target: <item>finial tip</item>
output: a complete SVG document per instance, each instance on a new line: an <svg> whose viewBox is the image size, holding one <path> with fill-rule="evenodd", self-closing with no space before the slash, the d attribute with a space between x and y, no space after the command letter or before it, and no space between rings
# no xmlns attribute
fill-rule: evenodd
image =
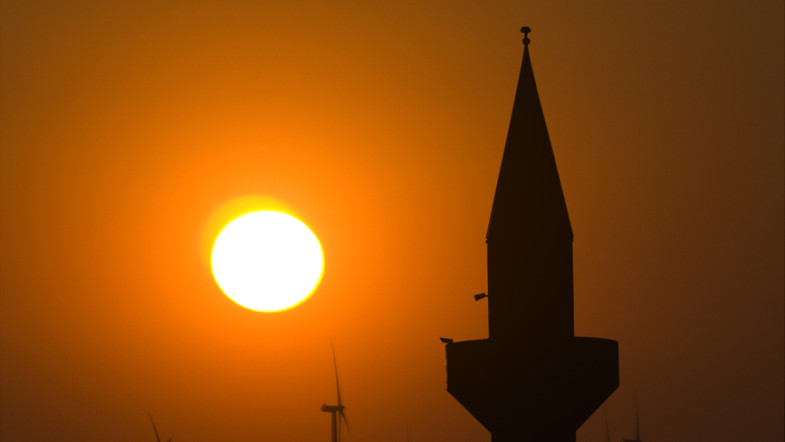
<svg viewBox="0 0 785 442"><path fill-rule="evenodd" d="M531 31L531 28L527 26L525 26L521 28L521 32L524 33L524 37L523 42L526 46L527 45L530 43L530 38L529 40L528 35Z"/></svg>

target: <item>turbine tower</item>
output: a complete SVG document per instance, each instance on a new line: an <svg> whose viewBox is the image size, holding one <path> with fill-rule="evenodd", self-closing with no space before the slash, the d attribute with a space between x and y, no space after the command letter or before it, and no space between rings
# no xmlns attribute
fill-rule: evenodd
<svg viewBox="0 0 785 442"><path fill-rule="evenodd" d="M344 411L345 407L342 403L341 398L340 388L336 361L334 347L331 342L336 382L337 400L337 405L329 405L323 404L321 408L321 412L327 412L331 413L331 442L339 442L342 423L346 425L347 431L349 428L349 424Z"/></svg>
<svg viewBox="0 0 785 442"><path fill-rule="evenodd" d="M639 415L639 411L637 397L636 395L635 402L635 418L634 422L635 430L635 439L624 439L624 442L641 442L640 437Z"/></svg>
<svg viewBox="0 0 785 442"><path fill-rule="evenodd" d="M618 345L616 341L575 336L573 318L572 230L532 69L529 51L529 27L523 27L523 60L487 232L488 306L489 339L456 342L446 339L447 389L492 435L492 442L548 441L576 442L575 432L618 386Z"/></svg>

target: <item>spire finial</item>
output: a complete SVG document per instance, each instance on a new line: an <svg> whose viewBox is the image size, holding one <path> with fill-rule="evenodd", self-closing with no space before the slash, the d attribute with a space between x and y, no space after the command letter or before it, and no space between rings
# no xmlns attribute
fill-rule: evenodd
<svg viewBox="0 0 785 442"><path fill-rule="evenodd" d="M524 33L524 37L523 41L524 45L528 45L530 42L530 38L529 40L528 35L531 31L531 28L527 26L525 26L521 28L521 32Z"/></svg>

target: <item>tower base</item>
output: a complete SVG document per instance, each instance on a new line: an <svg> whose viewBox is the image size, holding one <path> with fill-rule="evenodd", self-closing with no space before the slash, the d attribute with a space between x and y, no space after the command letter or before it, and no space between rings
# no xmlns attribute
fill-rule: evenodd
<svg viewBox="0 0 785 442"><path fill-rule="evenodd" d="M574 442L577 430L618 386L618 342L606 339L575 337L561 344L540 343L520 348L513 348L486 340L466 341L447 344L447 389L493 436L493 442L550 441Z"/></svg>

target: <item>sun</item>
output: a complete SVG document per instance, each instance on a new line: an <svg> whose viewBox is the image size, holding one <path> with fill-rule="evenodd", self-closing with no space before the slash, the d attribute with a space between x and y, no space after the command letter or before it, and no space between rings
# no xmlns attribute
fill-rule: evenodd
<svg viewBox="0 0 785 442"><path fill-rule="evenodd" d="M290 215L275 211L259 211L245 214L231 221L221 230L214 243L211 256L212 272L218 285L227 296L237 303L252 310L269 312L289 309L305 301L313 292L321 280L324 268L323 252L318 239L304 223Z"/></svg>

